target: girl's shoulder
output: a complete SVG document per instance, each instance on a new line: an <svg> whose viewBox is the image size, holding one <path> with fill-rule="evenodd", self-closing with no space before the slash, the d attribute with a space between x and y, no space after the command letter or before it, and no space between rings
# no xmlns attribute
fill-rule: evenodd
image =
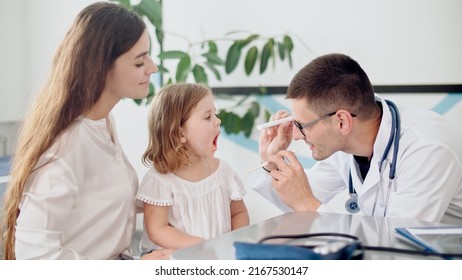
<svg viewBox="0 0 462 280"><path fill-rule="evenodd" d="M213 158L212 159L213 165L215 168L213 169L217 172L229 171L231 169L232 171L232 169L229 163L224 160L220 158L215 157Z"/></svg>
<svg viewBox="0 0 462 280"><path fill-rule="evenodd" d="M218 158L215 158L213 159L217 161L217 168L215 172L217 174L221 176L222 177L235 177L237 174L236 170L226 161L222 159Z"/></svg>
<svg viewBox="0 0 462 280"><path fill-rule="evenodd" d="M151 166L147 171L144 176L143 179L143 181L147 180L162 181L170 181L172 176L171 173L163 174L158 171L153 167Z"/></svg>
<svg viewBox="0 0 462 280"><path fill-rule="evenodd" d="M219 166L216 172L215 182L229 190L231 200L241 200L244 196L246 192L244 185L239 175L235 169L226 161L222 159L217 159L219 162Z"/></svg>

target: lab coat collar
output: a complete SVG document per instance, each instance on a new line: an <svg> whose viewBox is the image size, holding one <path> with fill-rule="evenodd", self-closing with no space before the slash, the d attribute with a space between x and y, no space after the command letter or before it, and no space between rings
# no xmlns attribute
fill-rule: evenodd
<svg viewBox="0 0 462 280"><path fill-rule="evenodd" d="M376 96L376 100L382 104L382 117L379 129L374 145L373 152L373 156L371 160L370 169L363 183L360 175L360 171L358 165L354 159L353 155L350 155L350 162L353 186L354 184L356 191L359 195L363 194L373 187L379 183L380 179L380 174L379 170L380 162L385 150L390 134L392 122L391 113L387 104L384 99L377 95ZM393 152L393 148L392 146L389 153L387 156L388 161L391 161L391 156ZM388 174L384 173L389 169L384 167L381 174Z"/></svg>

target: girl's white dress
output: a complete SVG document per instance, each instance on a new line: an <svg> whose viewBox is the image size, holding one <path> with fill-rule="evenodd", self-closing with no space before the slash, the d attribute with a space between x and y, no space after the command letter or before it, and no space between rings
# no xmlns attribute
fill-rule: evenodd
<svg viewBox="0 0 462 280"><path fill-rule="evenodd" d="M242 200L245 194L245 189L241 180L237 173L227 162L220 160L217 170L209 176L202 180L197 182L191 182L183 179L172 173L166 174L161 174L154 168L150 168L144 177L137 194L136 199L140 202L148 203L152 205L163 206L169 206L169 223L174 227L189 234L207 239L213 238L224 233L231 231L231 218L230 205L231 201ZM151 242L147 234L146 229L144 229L140 247L142 253L147 253L160 247Z"/></svg>

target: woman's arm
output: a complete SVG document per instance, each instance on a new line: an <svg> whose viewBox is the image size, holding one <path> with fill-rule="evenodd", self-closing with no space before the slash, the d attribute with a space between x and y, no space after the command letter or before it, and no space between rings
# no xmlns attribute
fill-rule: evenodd
<svg viewBox="0 0 462 280"><path fill-rule="evenodd" d="M146 203L144 203L144 221L148 235L151 241L163 248L168 249L176 249L188 246L202 242L205 239L187 234L171 226L168 221L169 207L167 206L157 206Z"/></svg>
<svg viewBox="0 0 462 280"><path fill-rule="evenodd" d="M232 201L230 205L231 209L231 222L232 230L233 230L249 225L249 217L247 209L245 204L243 200L239 200L235 201Z"/></svg>
<svg viewBox="0 0 462 280"><path fill-rule="evenodd" d="M74 197L78 192L76 178L71 168L61 159L57 159L33 173L29 180L29 190L24 193L19 215L17 221L15 238L16 259L87 259L72 248L67 248L61 243L62 235L68 224L68 219L72 210L74 202Z"/></svg>

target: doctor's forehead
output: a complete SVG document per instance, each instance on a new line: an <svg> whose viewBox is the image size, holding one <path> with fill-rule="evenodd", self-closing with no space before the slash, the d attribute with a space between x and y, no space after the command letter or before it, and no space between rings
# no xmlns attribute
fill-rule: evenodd
<svg viewBox="0 0 462 280"><path fill-rule="evenodd" d="M298 120L302 120L305 118L309 118L313 116L317 116L317 114L312 110L310 105L309 105L305 99L292 99L291 106L292 111L292 115L294 115L294 118Z"/></svg>

